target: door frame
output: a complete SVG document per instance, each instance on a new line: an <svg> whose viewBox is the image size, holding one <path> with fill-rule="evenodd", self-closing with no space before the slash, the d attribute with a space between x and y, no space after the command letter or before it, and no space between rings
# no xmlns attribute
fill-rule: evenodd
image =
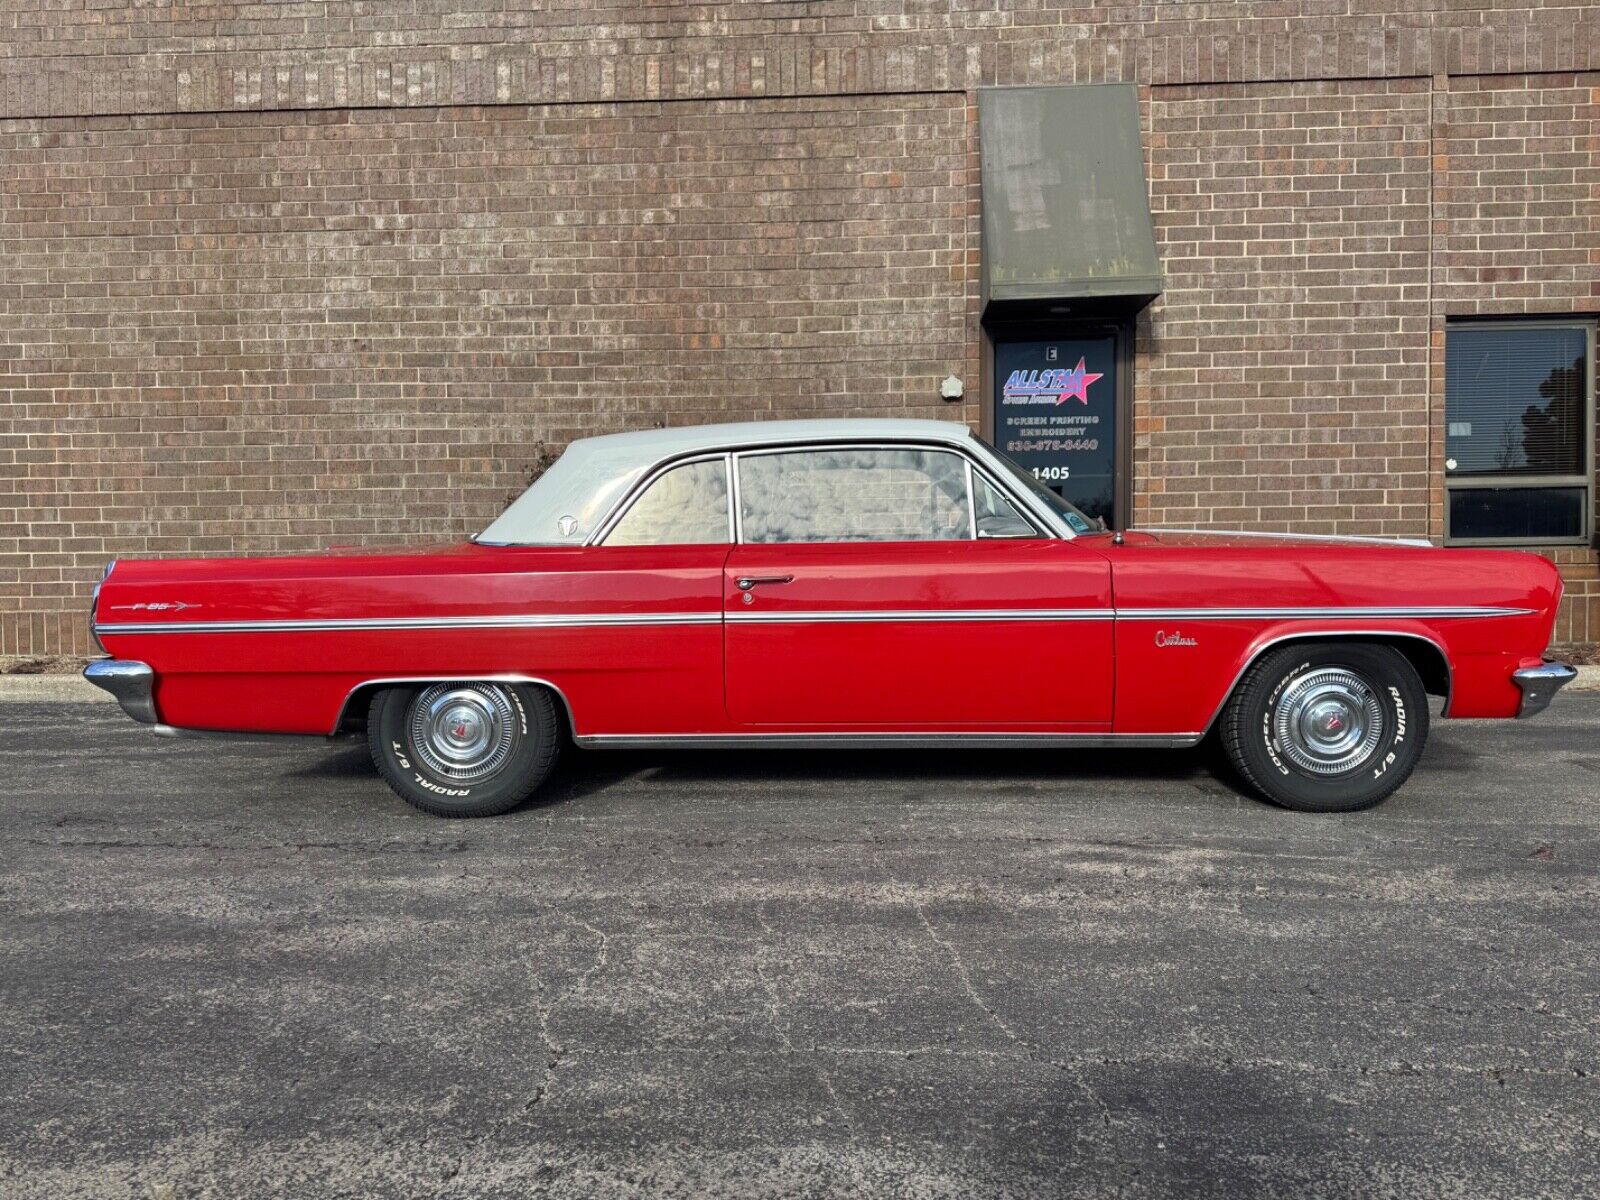
<svg viewBox="0 0 1600 1200"><path fill-rule="evenodd" d="M1077 547L1070 539L1037 536L1028 538L869 542L741 542L733 548L723 568L723 668L725 717L736 731L798 734L923 736L1109 734L1115 716L1115 621L1109 560L1100 550ZM1034 687L1017 685L1017 677L1041 663L1077 673L1075 686L1060 688L1059 713L1040 715ZM848 682L859 691L842 712L834 693ZM946 697L951 680L960 680L959 703ZM743 587L758 580L778 585L771 592ZM939 596L928 595L929 580L941 584ZM1053 647L1037 648L1041 636Z"/></svg>
<svg viewBox="0 0 1600 1200"><path fill-rule="evenodd" d="M995 443L995 414L998 395L996 364L996 344L1023 341L1043 341L1112 336L1116 378L1113 399L1113 435L1117 443L1114 456L1113 517L1111 528L1124 531L1130 527L1133 497L1132 392L1136 323L1134 318L1091 320L1064 318L1023 319L982 323L982 358L980 432L992 447Z"/></svg>

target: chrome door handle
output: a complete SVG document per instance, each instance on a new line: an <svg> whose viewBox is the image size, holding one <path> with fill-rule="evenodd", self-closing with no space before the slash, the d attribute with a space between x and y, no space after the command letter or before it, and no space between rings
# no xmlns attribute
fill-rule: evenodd
<svg viewBox="0 0 1600 1200"><path fill-rule="evenodd" d="M793 581L794 575L782 575L780 576L755 576L739 577L736 582L739 590L747 592L759 585L769 585L786 584Z"/></svg>

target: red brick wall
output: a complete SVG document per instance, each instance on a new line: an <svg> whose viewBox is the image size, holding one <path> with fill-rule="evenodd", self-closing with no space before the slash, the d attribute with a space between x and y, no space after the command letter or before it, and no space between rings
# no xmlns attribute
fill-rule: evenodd
<svg viewBox="0 0 1600 1200"><path fill-rule="evenodd" d="M1433 300L1438 315L1593 312L1600 308L1600 72L1586 75L1502 76L1444 79L1436 99L1434 220L1436 224Z"/></svg>
<svg viewBox="0 0 1600 1200"><path fill-rule="evenodd" d="M204 4L109 4L99 0L54 0L25 12L13 4L0 14L0 112L28 116L339 107L421 106L960 90L985 84L1132 81L1153 85L1317 79L1360 79L1600 69L1600 10L1587 0L1363 0L1358 4L1305 0L1200 0L1196 3L1130 5L1124 0L1013 0L938 5L921 0L808 0L804 5L746 0L641 4L635 0L560 0L518 7L499 0L375 4L354 0L291 4L220 0Z"/></svg>
<svg viewBox="0 0 1600 1200"><path fill-rule="evenodd" d="M1136 524L1293 529L1426 536L1428 514L1428 377L1429 97L1426 81L1235 85L1155 89L1148 109L1151 197L1167 288L1142 330L1136 366Z"/></svg>
<svg viewBox="0 0 1600 1200"><path fill-rule="evenodd" d="M240 115L10 123L0 126L0 164L7 200L0 208L0 463L17 487L0 505L0 655L84 651L83 598L109 556L300 550L334 543L464 535L484 526L517 489L539 443L623 428L779 414L962 415L937 398L939 378L979 375L969 328L968 128L964 95L674 104Z"/></svg>

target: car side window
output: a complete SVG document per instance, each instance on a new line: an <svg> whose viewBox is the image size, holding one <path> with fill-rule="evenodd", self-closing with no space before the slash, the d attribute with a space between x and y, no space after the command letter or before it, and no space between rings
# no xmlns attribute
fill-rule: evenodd
<svg viewBox="0 0 1600 1200"><path fill-rule="evenodd" d="M752 543L912 541L964 540L971 537L965 460L954 453L913 448L822 448L739 456L738 465L743 540Z"/></svg>
<svg viewBox="0 0 1600 1200"><path fill-rule="evenodd" d="M1019 512L1014 505L985 478L975 472L973 476L974 498L974 515L976 523L976 536L980 538L1032 538L1042 536L1036 526Z"/></svg>
<svg viewBox="0 0 1600 1200"><path fill-rule="evenodd" d="M731 541L725 460L719 458L683 464L660 475L633 503L604 539L604 545L659 545L727 543Z"/></svg>

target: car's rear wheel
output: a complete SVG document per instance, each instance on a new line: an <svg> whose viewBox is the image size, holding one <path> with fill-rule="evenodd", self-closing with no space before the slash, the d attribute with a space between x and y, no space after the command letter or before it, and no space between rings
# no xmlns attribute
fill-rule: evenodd
<svg viewBox="0 0 1600 1200"><path fill-rule="evenodd" d="M545 690L532 686L464 680L383 689L373 697L367 723L369 747L380 774L397 794L420 810L443 817L480 817L502 814L524 801L547 777L557 757L559 733L554 702Z"/></svg>
<svg viewBox="0 0 1600 1200"><path fill-rule="evenodd" d="M1407 658L1389 646L1351 642L1296 644L1268 652L1248 670L1224 709L1220 730L1223 747L1246 782L1275 804L1305 812L1349 812L1369 807L1383 801L1405 781L1420 758L1427 737L1429 716L1423 684Z"/></svg>

